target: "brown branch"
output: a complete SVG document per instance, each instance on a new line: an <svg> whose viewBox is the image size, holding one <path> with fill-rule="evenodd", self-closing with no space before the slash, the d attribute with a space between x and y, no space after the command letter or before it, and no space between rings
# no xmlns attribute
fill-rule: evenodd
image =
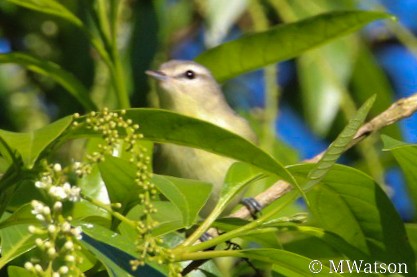
<svg viewBox="0 0 417 277"><path fill-rule="evenodd" d="M361 126L355 135L353 140L349 145L346 150L354 146L367 137L385 127L410 116L417 111L417 93L409 97L401 99L392 104L389 108L368 122ZM279 180L269 188L255 197L255 198L263 207L267 206L284 195L292 189L292 185L285 181ZM229 216L231 217L244 218L250 218L252 213L245 207L243 207ZM325 152L322 152L311 159L303 161L307 163L313 163L318 162Z"/></svg>
<svg viewBox="0 0 417 277"><path fill-rule="evenodd" d="M361 126L355 135L351 143L346 148L346 150L354 146L367 137L383 128L411 115L417 111L417 93L409 97L401 99L394 103L386 110L368 122ZM284 180L279 180L268 189L254 197L263 208L267 206L287 193L292 190L292 185ZM229 217L248 219L252 216L250 211L245 207L242 208L230 215ZM184 273L190 272L198 267L203 263L199 262L195 263L193 262L185 268ZM318 162L325 152L324 150L323 152L310 159L303 161L307 163L313 163ZM210 228L207 232L210 236L215 237L219 235L217 228ZM201 241L197 241L198 244Z"/></svg>

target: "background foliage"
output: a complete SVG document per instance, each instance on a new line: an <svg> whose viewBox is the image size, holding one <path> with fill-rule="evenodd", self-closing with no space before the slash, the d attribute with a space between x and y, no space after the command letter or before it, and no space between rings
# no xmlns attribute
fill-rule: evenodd
<svg viewBox="0 0 417 277"><path fill-rule="evenodd" d="M363 260L367 262L406 263L410 276L415 275L417 241L415 220L416 190L414 186L415 130L415 117L385 128L342 156L342 164L335 164L362 123L386 109L395 99L414 93L416 41L412 33L416 23L406 14L415 8L409 1L402 1L402 9L389 1L280 1L186 1L144 1L9 0L0 2L0 151L1 273L13 276L48 276L55 272L65 275L156 276L180 273L182 261L230 257L216 262L210 260L192 274L227 276L251 276L260 272L290 276L311 275L308 265L312 259L323 261L323 276L330 270L329 260ZM208 67L223 87L230 104L250 121L259 136L259 147L211 124L151 107L157 106L157 100L144 72L171 58L194 59ZM228 172L220 201L208 218L200 220L198 213L210 193L210 185L201 181L151 174L151 155L154 142L180 144L202 149L239 160ZM257 220L218 218L228 201L244 186L250 186L248 195L255 195L281 178L294 185L294 189L265 209ZM224 231L222 235L197 245L192 244L212 225ZM326 149L325 158L317 165L297 164L304 159L312 157ZM386 12L386 8L400 19L397 23ZM73 227L67 232L63 229L66 221ZM66 247L69 240L78 247ZM66 195L57 193L51 193L51 187ZM50 208L51 219L44 213Z"/></svg>

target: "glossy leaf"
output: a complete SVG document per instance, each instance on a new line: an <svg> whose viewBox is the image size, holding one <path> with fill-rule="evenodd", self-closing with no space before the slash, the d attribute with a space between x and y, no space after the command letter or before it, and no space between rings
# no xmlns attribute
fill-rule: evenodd
<svg viewBox="0 0 417 277"><path fill-rule="evenodd" d="M306 190L319 183L326 174L330 171L331 167L335 164L337 160L343 153L351 142L354 136L365 120L367 115L373 104L375 100L375 95L365 102L361 108L357 112L355 116L350 120L348 124L338 136L330 145L319 162L316 163L313 170L308 174L309 181L306 186Z"/></svg>
<svg viewBox="0 0 417 277"><path fill-rule="evenodd" d="M211 185L203 182L165 176L154 175L151 180L162 194L166 197L181 211L185 226L189 226L194 223L197 218L200 210L207 200L211 191ZM135 183L136 173L136 167L129 162L120 158L108 156L105 161L99 164L99 168L104 181L112 203L121 203L124 208L123 213L127 213L139 200L138 194L140 193L140 187ZM195 193L196 188L198 188L199 194Z"/></svg>
<svg viewBox="0 0 417 277"><path fill-rule="evenodd" d="M359 47L359 52L355 62L355 65L351 79L351 84L352 88L350 91L358 101L355 101L361 103L374 94L377 94L377 99L369 114L372 117L376 116L387 109L391 105L394 100L393 89L386 74L380 66L373 54L367 46L360 44ZM380 132L384 133L391 136L398 137L402 136L398 124L393 124L383 128Z"/></svg>
<svg viewBox="0 0 417 277"><path fill-rule="evenodd" d="M72 216L74 220L82 220L87 221L93 223L99 224L103 226L110 226L111 218L111 214L103 209L98 207L92 203L87 201L81 201L74 203L71 212L72 212Z"/></svg>
<svg viewBox="0 0 417 277"><path fill-rule="evenodd" d="M417 255L417 224L413 223L408 223L405 225L408 237L410 244L413 249L415 254Z"/></svg>
<svg viewBox="0 0 417 277"><path fill-rule="evenodd" d="M8 276L19 277L35 277L37 276L33 273L24 268L15 266L9 266L7 269Z"/></svg>
<svg viewBox="0 0 417 277"><path fill-rule="evenodd" d="M248 5L249 0L230 0L226 1L218 0L207 0L206 3L206 10L205 8L206 15L205 17L207 25L207 31L205 35L205 40L207 45L212 46L219 44L224 38L227 34L229 30L246 9Z"/></svg>
<svg viewBox="0 0 417 277"><path fill-rule="evenodd" d="M196 222L199 213L209 197L213 186L210 184L195 180L190 180L166 176L154 175L152 180L155 185L162 194L181 211L185 227L189 227Z"/></svg>
<svg viewBox="0 0 417 277"><path fill-rule="evenodd" d="M301 277L313 275L312 271L310 269L312 268L313 270L321 268L321 270L314 274L314 276L329 276L330 268L324 265L317 265L317 267L311 267L312 259L307 257L292 253L284 250L276 249L259 249L252 249L239 251L247 258L252 259L272 264L272 270L284 276L297 276ZM343 276L333 271L332 275L337 276Z"/></svg>
<svg viewBox="0 0 417 277"><path fill-rule="evenodd" d="M310 209L315 219L323 229L335 233L347 242L366 254L384 262L407 262L409 272L415 275L414 254L408 242L403 222L389 199L382 189L367 175L355 169L339 165L335 165L331 171L324 177L320 184L312 188L307 194L310 204ZM302 165L291 168L291 172L296 176L304 180L313 165Z"/></svg>
<svg viewBox="0 0 417 277"><path fill-rule="evenodd" d="M25 204L20 207L11 215L6 219L0 222L0 230L9 227L16 225L23 224L35 224L39 222L39 221L35 219L35 218L31 212L32 208L31 204Z"/></svg>
<svg viewBox="0 0 417 277"><path fill-rule="evenodd" d="M138 195L140 190L139 186L135 183L136 173L136 168L129 162L120 158L110 156L106 156L106 159L98 165L101 175L106 186L109 197L112 203L120 203L124 209L122 213L126 213L133 205L139 201Z"/></svg>
<svg viewBox="0 0 417 277"><path fill-rule="evenodd" d="M222 207L220 211L223 211L233 198L246 186L253 184L266 176L260 172L255 168L245 163L241 163L237 162L232 165L228 171L225 179L224 183L220 192L220 196L217 205Z"/></svg>
<svg viewBox="0 0 417 277"><path fill-rule="evenodd" d="M405 176L407 182L407 188L413 201L415 207L417 208L417 173L416 166L415 162L417 158L417 144L408 144L404 142L397 140L387 136L383 135L382 138L384 145L384 151L390 151L394 156L401 168Z"/></svg>
<svg viewBox="0 0 417 277"><path fill-rule="evenodd" d="M229 131L207 122L164 110L144 108L127 109L125 117L129 118L140 126L139 132L143 134L145 139L160 143L170 143L202 149L210 152L229 157L233 159L251 164L263 170L270 172L279 176L292 184L297 185L296 181L280 163L252 143L241 137ZM68 133L69 138L82 137L91 137L95 135L92 131L84 127L80 126L81 127Z"/></svg>
<svg viewBox="0 0 417 277"><path fill-rule="evenodd" d="M43 75L52 79L63 87L74 97L83 105L86 110L96 110L97 108L90 98L88 90L84 86L79 80L70 73L63 69L58 65L52 62L44 60L28 54L14 52L7 54L0 54L0 63L12 63L17 64L29 70L37 73Z"/></svg>
<svg viewBox="0 0 417 277"><path fill-rule="evenodd" d="M325 136L328 132L339 110L340 105L343 105L344 96L347 92L346 88L348 84L357 47L357 40L351 37L340 39L322 47L307 52L300 56L297 63L298 73L300 77L302 92L301 100L303 101L303 108L305 112L305 118L309 125L315 133L321 136Z"/></svg>
<svg viewBox="0 0 417 277"><path fill-rule="evenodd" d="M188 227L184 222L183 218L182 213L175 205L170 202L166 201L153 201L153 205L157 211L153 215L152 213L152 218L159 224L152 229L152 235L158 236L176 231L180 229ZM133 241L137 239L137 230L131 226L123 222L119 226L120 233ZM143 206L137 205L128 212L127 216L129 219L136 220L144 215Z"/></svg>
<svg viewBox="0 0 417 277"><path fill-rule="evenodd" d="M39 237L39 235L34 235L28 232L28 224L21 224L7 228L0 231L1 243L2 255L0 258L0 269L7 265L7 263L36 247L35 243L35 239Z"/></svg>
<svg viewBox="0 0 417 277"><path fill-rule="evenodd" d="M110 276L118 277L119 276L126 276L128 273L134 276L164 276L163 274L152 267L148 265L139 268L135 271L131 270L130 260L134 260L137 255L136 251L135 244L125 238L119 234L101 226L88 223L80 223L79 225L82 229L84 234L81 242L83 246L89 250L102 262Z"/></svg>
<svg viewBox="0 0 417 277"><path fill-rule="evenodd" d="M328 256L335 257L347 257L351 260L363 260L369 262L374 262L374 258L364 253L349 243L339 236L331 232L319 228L306 226L281 224L277 226L282 235L301 235L301 240L296 240L285 243L284 248L293 252L306 255L313 258L320 258ZM331 264L325 264L329 266Z"/></svg>
<svg viewBox="0 0 417 277"><path fill-rule="evenodd" d="M26 8L34 10L40 12L57 16L66 20L78 26L82 26L83 24L80 19L76 16L64 6L57 1L51 0L7 0L7 1Z"/></svg>
<svg viewBox="0 0 417 277"><path fill-rule="evenodd" d="M29 167L33 166L34 163L42 152L50 145L55 142L58 138L70 125L72 121L72 116L66 117L35 131L26 133L18 133L0 130L0 136L7 144L12 150L16 151L20 154L23 161L26 166Z"/></svg>
<svg viewBox="0 0 417 277"><path fill-rule="evenodd" d="M211 225L224 211L227 215L240 198L237 195L241 192L244 187L257 181L264 177L264 175L250 165L243 163L235 162L229 169L226 175L225 180L220 192L219 198L217 202L212 204L214 207L209 206L207 211L203 211L204 218L206 217L202 226L207 227ZM197 231L202 234L205 230L201 229L202 227ZM210 207L213 210L209 210ZM195 234L192 235L196 236Z"/></svg>
<svg viewBox="0 0 417 277"><path fill-rule="evenodd" d="M230 42L225 43L202 53L195 60L210 69L216 79L221 82L239 75L262 67L267 65L292 58L299 55L303 52L328 42L334 39L353 32L359 29L372 21L376 20L389 18L388 14L376 12L356 11L334 11L289 24L282 24L263 32L248 35Z"/></svg>

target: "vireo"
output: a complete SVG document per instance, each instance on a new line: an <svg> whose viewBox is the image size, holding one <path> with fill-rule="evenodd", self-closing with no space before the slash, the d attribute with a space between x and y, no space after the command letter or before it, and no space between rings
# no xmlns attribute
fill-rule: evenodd
<svg viewBox="0 0 417 277"><path fill-rule="evenodd" d="M157 71L149 70L145 73L154 78L158 81L158 95L161 108L177 112L192 117L207 121L237 134L255 143L256 137L249 125L247 121L235 113L227 103L223 94L219 86L208 69L201 65L192 61L172 60L161 65ZM213 192L208 202L201 213L202 216L206 216L214 206L218 199L220 189L228 169L234 161L234 160L201 150L187 147L166 144L161 146L161 159L163 163L161 170L162 173L180 177L207 181L213 184Z"/></svg>

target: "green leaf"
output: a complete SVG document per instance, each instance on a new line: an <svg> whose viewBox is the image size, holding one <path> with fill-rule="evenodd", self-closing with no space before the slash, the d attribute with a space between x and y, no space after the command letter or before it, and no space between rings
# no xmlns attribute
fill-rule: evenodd
<svg viewBox="0 0 417 277"><path fill-rule="evenodd" d="M309 180L306 186L305 190L308 190L315 185L319 183L323 178L330 170L337 160L343 153L348 147L357 131L361 126L365 120L367 115L373 104L375 100L375 95L367 100L363 105L357 112L355 116L350 120L348 124L338 136L330 145L319 162L317 162L311 172L309 173L308 178Z"/></svg>
<svg viewBox="0 0 417 277"><path fill-rule="evenodd" d="M303 52L328 42L334 39L353 32L375 20L384 19L391 17L387 14L378 12L354 11L335 11L316 16L300 21L292 23L279 25L266 31L245 36L230 42L228 42L204 52L196 58L196 61L206 66L213 74L216 79L221 82L239 75L262 67L267 65L292 58L299 55Z"/></svg>
<svg viewBox="0 0 417 277"><path fill-rule="evenodd" d="M127 109L125 117L140 125L139 131L144 135L144 139L160 143L170 143L202 149L210 152L229 157L236 160L248 163L278 176L292 184L297 185L296 181L282 165L268 154L252 143L241 137L229 131L207 122L201 120L164 110L144 108ZM91 137L96 135L93 131L88 129L82 124L80 127L69 132L67 138ZM80 118L81 122L85 117Z"/></svg>
<svg viewBox="0 0 417 277"><path fill-rule="evenodd" d="M2 255L0 258L0 269L7 265L7 263L36 247L35 243L35 239L39 237L39 235L34 235L28 232L28 224L21 224L19 225L13 226L0 231L1 243Z"/></svg>
<svg viewBox="0 0 417 277"><path fill-rule="evenodd" d="M347 242L366 254L382 262L398 262L407 263L409 272L416 276L414 263L415 259L414 254L407 240L404 224L389 199L379 186L367 175L355 169L339 165L335 165L331 171L324 177L320 185L313 187L307 194L310 204L309 208L321 227L326 230L335 233ZM300 165L291 168L291 172L296 176L304 180L313 165Z"/></svg>
<svg viewBox="0 0 417 277"><path fill-rule="evenodd" d="M394 156L401 168L405 176L407 185L407 189L410 194L412 200L417 211L417 175L416 166L415 162L417 158L417 145L413 144L408 144L404 142L394 139L388 136L382 135L382 139L384 144L384 151L390 151Z"/></svg>
<svg viewBox="0 0 417 277"><path fill-rule="evenodd" d="M370 262L374 262L374 258L366 254L355 247L336 234L319 228L308 226L304 226L292 224L277 224L277 228L282 235L286 234L282 232L290 232L288 235L302 234L301 240L294 240L289 242L284 245L285 249L311 257L316 258L324 258L324 255L335 257L347 257L351 260L364 260ZM321 247L317 248L318 241L320 241ZM270 226L270 224L266 224L266 226ZM328 248L330 247L332 252Z"/></svg>
<svg viewBox="0 0 417 277"><path fill-rule="evenodd" d="M139 186L135 183L136 173L136 169L133 164L121 158L110 156L106 156L105 161L98 164L99 169L102 177L105 183L110 200L113 203L120 203L122 206L123 212L121 213L125 214L133 205L139 201L138 195L140 190Z"/></svg>
<svg viewBox="0 0 417 277"><path fill-rule="evenodd" d="M30 9L40 12L57 16L66 20L74 24L79 27L82 27L83 25L82 21L64 6L58 2L53 0L6 0L17 5Z"/></svg>
<svg viewBox="0 0 417 277"><path fill-rule="evenodd" d="M82 229L84 234L80 243L89 250L102 262L110 276L118 277L119 276L125 276L128 274L135 276L164 276L163 274L152 267L148 265L139 268L135 271L131 270L130 260L134 260L137 255L135 244L121 235L101 226L88 223L82 223L78 224Z"/></svg>
<svg viewBox="0 0 417 277"><path fill-rule="evenodd" d="M209 197L212 189L212 185L204 182L159 175L153 175L152 181L162 194L181 211L185 227L189 227L196 222L199 213Z"/></svg>
<svg viewBox="0 0 417 277"><path fill-rule="evenodd" d="M374 94L376 94L378 99L372 108L369 114L372 118L386 110L394 101L394 92L387 75L378 63L375 56L367 46L360 44L359 47L359 51L351 79L351 83L352 89L350 90L357 102L361 103ZM398 137L402 135L398 124L392 124L383 128L380 132L384 133L391 136Z"/></svg>
<svg viewBox="0 0 417 277"><path fill-rule="evenodd" d="M7 270L8 276L19 277L35 277L37 276L33 273L29 271L24 268L15 266L8 266Z"/></svg>
<svg viewBox="0 0 417 277"><path fill-rule="evenodd" d="M152 203L157 211L156 213L152 214L152 218L159 224L152 229L152 236L159 236L165 234L184 228L188 227L184 222L183 218L182 213L175 205L170 202L166 201L153 201ZM126 236L132 241L136 240L138 235L137 230L130 225L123 222L120 223L119 229L122 235ZM126 216L131 220L135 220L144 217L143 206L137 205L131 209Z"/></svg>
<svg viewBox="0 0 417 277"><path fill-rule="evenodd" d="M233 199L244 187L257 181L265 177L265 175L255 168L245 163L235 162L229 169L225 178L225 180L220 192L220 196L217 204L220 208L220 212L224 211Z"/></svg>
<svg viewBox="0 0 417 277"><path fill-rule="evenodd" d="M417 224L413 223L407 223L405 225L408 237L410 244L413 249L414 253L417 254ZM417 264L417 259L416 262Z"/></svg>
<svg viewBox="0 0 417 277"><path fill-rule="evenodd" d="M237 19L244 13L247 8L249 0L232 0L224 1L223 0L221 4L218 0L207 0L206 3L206 8L202 10L206 13L204 17L207 25L207 30L205 33L205 39L206 45L212 46L220 43L224 38L227 34L230 28L235 24Z"/></svg>
<svg viewBox="0 0 417 277"><path fill-rule="evenodd" d="M301 99L303 103L303 108L305 112L305 118L315 133L321 136L325 136L328 132L338 112L341 105L345 105L343 95L347 93L347 86L350 79L353 63L357 48L357 39L351 36L337 40L320 48L309 51L300 56L297 60L297 67L300 78L302 93Z"/></svg>
<svg viewBox="0 0 417 277"><path fill-rule="evenodd" d="M111 214L108 212L90 202L82 200L74 203L71 210L72 214L71 215L74 220L82 220L102 225L103 226L110 226L111 218Z"/></svg>
<svg viewBox="0 0 417 277"><path fill-rule="evenodd" d="M23 224L35 224L39 222L39 221L35 219L35 218L31 212L33 208L31 204L25 204L20 207L11 215L6 219L0 222L0 230L9 227L16 225Z"/></svg>
<svg viewBox="0 0 417 277"><path fill-rule="evenodd" d="M158 175L153 175L152 181L160 192L181 211L184 222L184 226L190 226L197 220L199 212L206 202L211 191L211 186L210 184L194 180L190 180ZM99 168L104 181L112 203L121 203L123 208L123 214L128 212L139 200L138 194L140 193L140 187L135 183L136 173L137 170L133 164L123 159L111 156L107 156L104 162L99 164ZM198 194L195 193L196 188L198 188Z"/></svg>
<svg viewBox="0 0 417 277"><path fill-rule="evenodd" d="M30 168L36 161L41 153L50 145L55 142L60 135L69 127L72 122L72 115L61 119L55 122L35 131L26 133L18 133L0 130L0 136L7 144L12 150L16 151L20 154L25 165Z"/></svg>
<svg viewBox="0 0 417 277"><path fill-rule="evenodd" d="M275 249L262 248L260 249L251 249L238 251L244 255L244 257L272 264L272 270L284 276L298 277L310 276L314 275L310 269L317 270L321 268L319 272L315 273L314 276L329 276L330 268L323 264L321 266L318 264L315 266L311 265L312 259L307 257L296 254L285 250ZM337 276L343 276L333 271L332 275Z"/></svg>
<svg viewBox="0 0 417 277"><path fill-rule="evenodd" d="M84 86L79 80L70 73L63 69L58 65L52 62L41 59L31 55L22 53L14 52L15 53L0 54L0 63L14 63L26 68L27 69L50 78L57 82L63 87L84 106L85 109L90 110L96 110L97 108L90 98L88 90Z"/></svg>

